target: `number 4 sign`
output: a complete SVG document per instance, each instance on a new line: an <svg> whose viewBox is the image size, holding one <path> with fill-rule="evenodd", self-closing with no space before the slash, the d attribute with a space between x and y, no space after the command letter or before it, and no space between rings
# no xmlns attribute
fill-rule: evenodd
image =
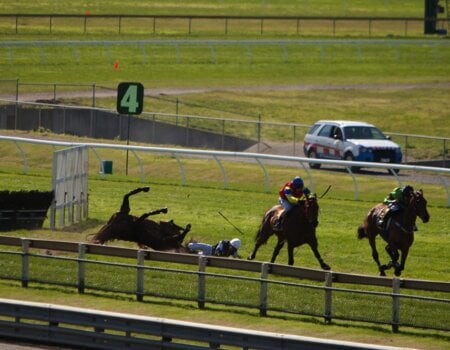
<svg viewBox="0 0 450 350"><path fill-rule="evenodd" d="M141 83L129 82L123 82L119 84L117 90L117 112L120 114L140 114L143 109L143 104L144 88Z"/></svg>

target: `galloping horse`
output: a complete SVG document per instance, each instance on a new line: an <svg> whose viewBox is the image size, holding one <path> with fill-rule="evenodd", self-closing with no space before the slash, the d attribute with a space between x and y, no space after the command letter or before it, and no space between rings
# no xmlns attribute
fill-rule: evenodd
<svg viewBox="0 0 450 350"><path fill-rule="evenodd" d="M423 195L422 190L413 192L406 208L401 212L397 212L392 214L390 222L388 224L386 237L381 234L382 232L378 224L379 218L382 213L386 208L385 204L381 203L372 208L368 213L363 224L358 227L358 239L368 238L372 251L372 256L378 267L381 276L386 276L385 270L394 267L396 276L400 276L404 269L409 250L414 240L414 230L416 218L420 217L425 224L431 219L427 209L427 202ZM375 238L379 233L387 243L385 249L392 260L387 264L381 265L376 247L376 243ZM399 255L399 250L401 253L401 259L398 263Z"/></svg>
<svg viewBox="0 0 450 350"><path fill-rule="evenodd" d="M288 246L288 265L294 265L294 255L293 251L295 247L300 246L306 243L310 246L322 269L326 270L330 270L330 266L324 262L318 250L318 244L316 236L316 228L318 224L318 218L319 208L316 195L310 195L305 201L301 201L291 209L284 221L283 226L280 230L274 230L274 226L278 219L280 214L283 210L282 205L275 205L265 213L255 239L255 246L252 253L248 256L249 261L254 259L257 251L261 245L265 244L269 238L275 233L277 235L278 241L273 252L271 263L275 262L276 258L287 240Z"/></svg>
<svg viewBox="0 0 450 350"><path fill-rule="evenodd" d="M184 228L177 225L171 220L158 223L152 220L147 219L149 216L161 213L167 213L167 207L146 213L138 217L129 214L130 212L129 197L140 192L148 192L150 187L142 187L134 190L125 195L119 212L115 213L91 240L92 243L103 244L107 241L116 239L136 242L140 248L144 248L149 247L156 250L184 250L182 243L187 233L190 231L191 225L189 224Z"/></svg>

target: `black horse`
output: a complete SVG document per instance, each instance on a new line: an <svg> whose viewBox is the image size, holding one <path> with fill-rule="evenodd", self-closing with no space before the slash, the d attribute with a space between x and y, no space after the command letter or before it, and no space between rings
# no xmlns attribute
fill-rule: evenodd
<svg viewBox="0 0 450 350"><path fill-rule="evenodd" d="M91 240L92 243L103 244L108 241L117 239L135 242L142 248L149 247L156 250L170 250L183 251L186 249L181 245L186 235L190 231L191 225L189 224L184 228L175 224L173 220L156 222L148 219L149 216L161 213L167 213L167 207L143 214L139 217L130 215L129 197L140 192L148 192L150 187L142 187L134 190L125 195L119 212L115 213Z"/></svg>
<svg viewBox="0 0 450 350"><path fill-rule="evenodd" d="M397 212L392 214L386 237L382 235L383 239L387 242L385 249L392 260L387 264L381 265L376 247L375 237L379 234L381 235L381 228L378 223L380 217L386 209L386 205L382 203L378 204L370 210L366 216L363 224L359 226L357 231L359 239L368 238L372 251L372 256L378 267L381 276L385 276L385 270L394 267L396 276L400 276L404 269L409 250L414 240L414 229L416 218L420 217L425 224L431 219L427 209L427 202L421 190L413 193L409 200L407 207L401 212ZM398 261L400 256L398 251L402 252L400 263Z"/></svg>
<svg viewBox="0 0 450 350"><path fill-rule="evenodd" d="M326 270L330 270L330 266L324 262L318 250L318 244L316 234L316 229L318 222L319 207L316 195L311 195L305 200L300 202L293 207L285 219L281 230L275 230L274 226L283 210L282 205L275 205L265 213L261 224L255 238L255 246L252 253L247 258L253 261L260 246L266 243L269 238L276 233L278 240L273 252L271 263L274 263L280 251L286 242L288 243L288 264L293 266L294 262L293 251L295 247L300 246L306 243L310 246L322 269Z"/></svg>

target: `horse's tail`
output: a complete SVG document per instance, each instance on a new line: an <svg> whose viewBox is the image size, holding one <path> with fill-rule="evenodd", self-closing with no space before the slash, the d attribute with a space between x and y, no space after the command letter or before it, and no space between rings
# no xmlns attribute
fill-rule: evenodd
<svg viewBox="0 0 450 350"><path fill-rule="evenodd" d="M357 230L357 238L360 239L367 238L368 236L364 225L359 225L358 229Z"/></svg>

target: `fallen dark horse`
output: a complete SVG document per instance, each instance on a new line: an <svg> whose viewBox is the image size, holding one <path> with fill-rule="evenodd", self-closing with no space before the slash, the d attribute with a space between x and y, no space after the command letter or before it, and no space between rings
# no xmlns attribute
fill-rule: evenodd
<svg viewBox="0 0 450 350"><path fill-rule="evenodd" d="M152 220L148 219L149 216L161 213L167 213L167 207L146 213L138 217L130 214L129 197L140 192L148 192L150 187L143 187L134 190L125 195L119 212L115 213L91 240L92 243L101 244L111 240L122 240L136 242L140 248L145 248L149 247L155 250L184 250L182 243L186 235L191 229L190 223L184 228L177 225L172 220L168 221L162 221L158 223Z"/></svg>

